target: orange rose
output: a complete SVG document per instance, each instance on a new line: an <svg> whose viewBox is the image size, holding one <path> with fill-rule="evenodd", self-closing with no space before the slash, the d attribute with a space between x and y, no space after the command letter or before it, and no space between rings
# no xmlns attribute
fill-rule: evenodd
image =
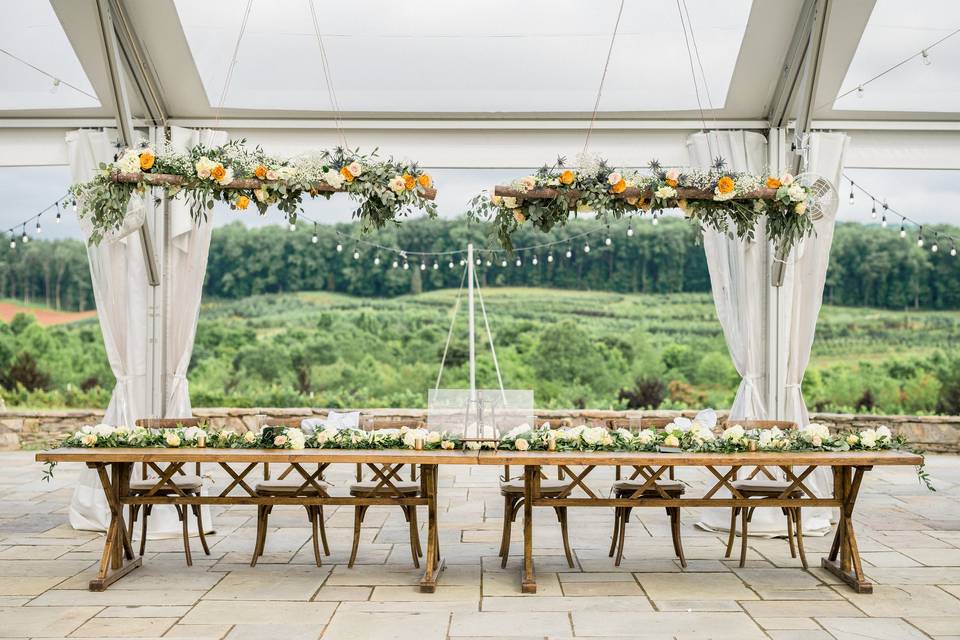
<svg viewBox="0 0 960 640"><path fill-rule="evenodd" d="M723 194L729 193L734 190L734 181L728 176L724 176L718 181L717 185L717 189Z"/></svg>
<svg viewBox="0 0 960 640"><path fill-rule="evenodd" d="M520 224L521 224L525 221L525 217L523 213L518 210L514 212L513 216L516 222Z"/></svg>
<svg viewBox="0 0 960 640"><path fill-rule="evenodd" d="M248 196L241 195L236 199L235 204L236 208L240 210L244 210L248 208L250 201Z"/></svg>
<svg viewBox="0 0 960 640"><path fill-rule="evenodd" d="M420 175L417 179L418 184L422 187L426 189L432 187L432 179L430 175L425 173Z"/></svg>
<svg viewBox="0 0 960 640"><path fill-rule="evenodd" d="M575 179L575 173L571 170L566 170L561 173L559 180L563 185L569 185L573 183Z"/></svg>
<svg viewBox="0 0 960 640"><path fill-rule="evenodd" d="M615 194L622 193L626 188L626 180L622 179L611 187L611 192Z"/></svg>
<svg viewBox="0 0 960 640"><path fill-rule="evenodd" d="M153 166L155 161L155 155L151 151L147 150L142 152L139 157L141 170L144 171L150 170Z"/></svg>
<svg viewBox="0 0 960 640"><path fill-rule="evenodd" d="M666 179L665 181L668 186L676 188L678 184L678 181L674 179Z"/></svg>
<svg viewBox="0 0 960 640"><path fill-rule="evenodd" d="M778 189L781 185L781 181L777 178L773 176L768 177L766 182L766 186L771 189Z"/></svg>
<svg viewBox="0 0 960 640"><path fill-rule="evenodd" d="M226 174L226 170L221 164L217 164L211 171L210 175L213 179L218 181L223 179Z"/></svg>
<svg viewBox="0 0 960 640"><path fill-rule="evenodd" d="M415 177L409 174L403 174L402 179L403 177L404 185L406 190L413 190L416 185L416 181Z"/></svg>
<svg viewBox="0 0 960 640"><path fill-rule="evenodd" d="M266 177L268 169L263 165L258 165L255 169L254 174L258 179L262 180Z"/></svg>
<svg viewBox="0 0 960 640"><path fill-rule="evenodd" d="M340 168L340 173L344 178L347 182L351 182L354 180L354 176L347 167Z"/></svg>

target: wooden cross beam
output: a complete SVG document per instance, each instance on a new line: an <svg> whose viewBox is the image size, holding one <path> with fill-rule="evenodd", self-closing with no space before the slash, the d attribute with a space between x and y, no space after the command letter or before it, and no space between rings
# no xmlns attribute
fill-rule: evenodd
<svg viewBox="0 0 960 640"><path fill-rule="evenodd" d="M120 183L138 183L142 182L150 186L181 186L184 180L183 176L172 174L133 173L122 173L116 172L111 174L111 179ZM254 178L236 179L221 187L225 189L256 189L277 184L276 182L264 181ZM324 182L317 182L309 185L307 191L316 192L342 192L347 190L342 188L336 188ZM428 200L434 200L437 192L435 188L430 187L418 192L420 196Z"/></svg>
<svg viewBox="0 0 960 640"><path fill-rule="evenodd" d="M581 191L574 189L563 191L553 188L542 188L523 191L507 186L495 186L494 195L502 197L512 197L525 200L538 199L553 199L561 195L566 196L568 200L575 201L579 199ZM713 190L700 189L689 187L678 187L676 197L671 199L706 200L715 200ZM777 190L765 187L733 198L731 200L775 200ZM615 198L626 199L633 198L642 199L649 199L654 193L649 189L642 190L638 187L627 187L622 193L612 194Z"/></svg>

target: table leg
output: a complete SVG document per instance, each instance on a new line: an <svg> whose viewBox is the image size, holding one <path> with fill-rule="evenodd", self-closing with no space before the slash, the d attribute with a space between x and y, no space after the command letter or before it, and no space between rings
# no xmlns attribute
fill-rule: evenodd
<svg viewBox="0 0 960 640"><path fill-rule="evenodd" d="M111 463L109 474L104 463L93 464L97 472L107 500L111 516L97 575L89 584L89 591L103 591L111 584L142 564L142 558L134 556L123 517L121 495L126 495L130 474L130 463Z"/></svg>
<svg viewBox="0 0 960 640"><path fill-rule="evenodd" d="M434 465L421 465L420 469L421 477L421 492L427 499L428 522L427 533L427 545L424 563L425 567L423 576L419 584L420 592L431 593L435 592L438 575L444 569L444 562L440 554L439 547L437 513L438 473L438 467Z"/></svg>
<svg viewBox="0 0 960 640"><path fill-rule="evenodd" d="M856 467L851 475L850 467L834 467L835 487L835 497L841 501L840 516L830 554L821 561L822 567L842 580L858 593L872 593L873 585L864 576L853 524L853 512L864 473L872 467Z"/></svg>
<svg viewBox="0 0 960 640"><path fill-rule="evenodd" d="M533 557L533 500L538 493L537 486L539 482L539 466L529 465L524 467L524 554L521 581L521 589L523 593L537 593L537 587Z"/></svg>

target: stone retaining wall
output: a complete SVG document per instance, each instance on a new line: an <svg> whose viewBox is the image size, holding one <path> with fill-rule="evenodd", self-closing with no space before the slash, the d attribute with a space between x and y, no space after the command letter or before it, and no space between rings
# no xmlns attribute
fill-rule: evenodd
<svg viewBox="0 0 960 640"><path fill-rule="evenodd" d="M960 416L889 416L822 413L811 415L811 421L823 423L834 429L874 427L883 424L904 435L913 443L926 451L960 453ZM102 418L104 412L95 410L68 410L64 411L0 411L0 449L8 450L41 448L86 424L97 424ZM285 417L324 416L327 410L303 408L246 409L198 408L193 412L196 417L206 419L215 429L230 428L242 432L256 427L258 412L276 418ZM541 410L536 412L539 418L558 422L569 421L574 424L588 423L592 425L621 426L630 419L642 416L657 417L694 416L694 411L654 411L636 412L581 410ZM370 409L363 411L364 415L385 419L425 419L426 409Z"/></svg>

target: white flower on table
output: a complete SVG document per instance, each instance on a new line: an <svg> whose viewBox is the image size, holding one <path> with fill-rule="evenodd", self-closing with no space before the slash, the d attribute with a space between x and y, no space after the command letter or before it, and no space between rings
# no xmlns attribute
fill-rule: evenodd
<svg viewBox="0 0 960 640"><path fill-rule="evenodd" d="M648 445L654 442L656 435L654 431L650 429L644 429L637 433L636 440L642 445Z"/></svg>
<svg viewBox="0 0 960 640"><path fill-rule="evenodd" d="M408 429L403 435L403 442L405 446L412 448L414 447L417 440L423 440L425 443L429 433L426 429L416 428L418 429Z"/></svg>
<svg viewBox="0 0 960 640"><path fill-rule="evenodd" d="M724 441L732 443L738 443L742 441L745 435L745 431L742 425L736 423L736 425L726 428L723 432L721 437Z"/></svg>
<svg viewBox="0 0 960 640"><path fill-rule="evenodd" d="M586 444L594 446L599 444L603 444L604 439L610 435L608 433L605 427L593 427L587 428L582 432L583 439Z"/></svg>
<svg viewBox="0 0 960 640"><path fill-rule="evenodd" d="M877 444L878 439L877 432L872 429L861 430L859 434L860 444L865 448L869 449L874 448Z"/></svg>
<svg viewBox="0 0 960 640"><path fill-rule="evenodd" d="M518 437L523 434L530 432L532 429L530 425L526 423L524 423L512 429L507 433L505 437L509 439L514 439Z"/></svg>
<svg viewBox="0 0 960 640"><path fill-rule="evenodd" d="M83 446L92 447L97 443L98 438L96 434L92 433L88 433L80 435L80 441Z"/></svg>
<svg viewBox="0 0 960 640"><path fill-rule="evenodd" d="M249 444L254 442L256 439L256 435L253 431L248 431L244 433L243 438L244 442Z"/></svg>
<svg viewBox="0 0 960 640"><path fill-rule="evenodd" d="M206 439L206 432L199 427L193 426L194 427L189 427L184 430L183 435L184 439L191 442L195 441L202 437Z"/></svg>
<svg viewBox="0 0 960 640"><path fill-rule="evenodd" d="M453 441L447 440L443 440L441 443L441 449L447 450L451 450L453 449L455 445Z"/></svg>
<svg viewBox="0 0 960 640"><path fill-rule="evenodd" d="M859 443L859 438L855 433L850 433L846 439L847 445L854 446Z"/></svg>
<svg viewBox="0 0 960 640"><path fill-rule="evenodd" d="M519 438L514 441L515 450L520 451L527 451L529 448L529 442L525 439Z"/></svg>
<svg viewBox="0 0 960 640"><path fill-rule="evenodd" d="M170 447L179 447L181 443L181 437L174 432L167 432L165 435L165 443Z"/></svg>
<svg viewBox="0 0 960 640"><path fill-rule="evenodd" d="M663 440L663 445L667 447L679 447L680 443L678 438L674 434L670 434Z"/></svg>
<svg viewBox="0 0 960 640"><path fill-rule="evenodd" d="M99 438L109 437L114 434L116 430L113 426L101 423L94 426L90 429L89 433L93 433Z"/></svg>
<svg viewBox="0 0 960 640"><path fill-rule="evenodd" d="M428 433L427 440L428 443L435 444L441 442L442 438L442 434L436 431L432 431Z"/></svg>
<svg viewBox="0 0 960 640"><path fill-rule="evenodd" d="M879 440L883 440L890 441L892 438L892 433L890 429L884 425L880 425L875 429L878 439Z"/></svg>
<svg viewBox="0 0 960 640"><path fill-rule="evenodd" d="M288 437L282 434L274 437L273 444L276 447L284 447L288 441Z"/></svg>
<svg viewBox="0 0 960 640"><path fill-rule="evenodd" d="M304 449L306 445L306 436L302 430L298 428L287 428L285 433L291 445L291 449L299 450Z"/></svg>
<svg viewBox="0 0 960 640"><path fill-rule="evenodd" d="M818 423L811 423L800 428L799 433L802 440L811 444L816 447L822 446L822 442L829 440L830 434L828 427Z"/></svg>
<svg viewBox="0 0 960 640"><path fill-rule="evenodd" d="M632 432L627 429L623 428L617 428L616 432L624 441L629 442L633 440L634 436Z"/></svg>

